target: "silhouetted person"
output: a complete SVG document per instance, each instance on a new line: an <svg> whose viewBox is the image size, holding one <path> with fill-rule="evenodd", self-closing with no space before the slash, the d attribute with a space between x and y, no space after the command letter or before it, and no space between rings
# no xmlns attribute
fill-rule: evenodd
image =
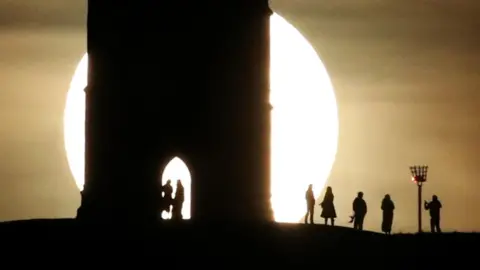
<svg viewBox="0 0 480 270"><path fill-rule="evenodd" d="M363 198L363 192L358 192L358 196L354 199L353 203L353 207L354 215L353 214L352 219L353 220L349 221L354 223L354 229L363 230L363 224L365 216L367 212L367 205L364 199Z"/></svg>
<svg viewBox="0 0 480 270"><path fill-rule="evenodd" d="M314 216L314 211L315 199L313 191L313 187L312 184L310 184L306 192L305 196L307 207L307 212L305 216L305 224L309 223L308 222L308 220L310 220L310 224L314 224L314 220L313 222Z"/></svg>
<svg viewBox="0 0 480 270"><path fill-rule="evenodd" d="M334 197L333 192L331 187L329 186L326 191L323 201L320 204L322 208L322 211L321 216L325 221L325 225L329 224L328 223L328 219L330 219L332 227L333 225L334 227L335 218L337 217L336 212L334 205Z"/></svg>
<svg viewBox="0 0 480 270"><path fill-rule="evenodd" d="M179 220L183 219L182 213L183 205L185 198L184 192L184 188L182 183L181 180L177 180L176 187L175 197L174 199L172 211L172 219Z"/></svg>
<svg viewBox="0 0 480 270"><path fill-rule="evenodd" d="M171 185L171 180L167 180L166 184L162 186L163 197L162 202L163 206L163 210L167 212L168 213L170 213L170 208L172 204L173 201L172 196L173 192L173 188Z"/></svg>
<svg viewBox="0 0 480 270"><path fill-rule="evenodd" d="M387 234L391 234L392 227L394 214L394 210L395 208L394 203L391 199L390 195L388 194L387 193L382 201L381 208L383 212L382 226L382 231Z"/></svg>
<svg viewBox="0 0 480 270"><path fill-rule="evenodd" d="M429 210L430 215L431 219L430 222L431 232L434 233L436 232L441 233L440 222L440 209L442 208L442 204L441 203L436 195L432 195L432 201L430 202L424 201L424 206L425 210Z"/></svg>

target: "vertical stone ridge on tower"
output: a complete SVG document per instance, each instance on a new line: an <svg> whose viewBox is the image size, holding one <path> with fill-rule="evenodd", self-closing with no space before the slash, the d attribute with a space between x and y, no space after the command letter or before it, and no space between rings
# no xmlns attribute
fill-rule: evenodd
<svg viewBox="0 0 480 270"><path fill-rule="evenodd" d="M192 174L192 219L199 221L265 222L273 220L270 202L270 179L269 28L270 11L267 0L190 1L169 1L138 0L134 1L88 1L88 37L89 71L87 93L86 136L86 181L77 218L92 221L146 223L155 221L159 215L161 168L174 156L179 156L186 162Z"/></svg>

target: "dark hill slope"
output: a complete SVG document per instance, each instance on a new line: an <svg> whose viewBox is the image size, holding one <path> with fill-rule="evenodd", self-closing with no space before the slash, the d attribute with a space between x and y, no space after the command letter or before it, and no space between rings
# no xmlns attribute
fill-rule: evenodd
<svg viewBox="0 0 480 270"><path fill-rule="evenodd" d="M424 234L416 235L398 235L388 236L371 232L361 232L342 227L328 227L320 225L282 224L272 224L260 226L233 226L225 224L195 224L188 222L177 224L169 223L147 228L129 228L117 226L82 226L72 219L59 219L57 220L31 220L0 223L0 234L4 248L2 257L7 260L19 256L27 258L34 256L50 256L54 262L59 258L95 263L105 261L113 265L133 260L151 265L169 264L181 269L196 267L205 267L222 269L239 268L255 268L265 264L274 267L355 267L359 268L378 267L385 269L431 269L437 267L461 267L476 263L480 240L480 235L472 233Z"/></svg>

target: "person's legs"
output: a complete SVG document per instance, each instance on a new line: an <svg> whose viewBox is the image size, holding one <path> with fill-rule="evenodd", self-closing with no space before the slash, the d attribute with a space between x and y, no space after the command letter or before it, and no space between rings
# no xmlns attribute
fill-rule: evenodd
<svg viewBox="0 0 480 270"><path fill-rule="evenodd" d="M442 232L440 226L440 220L438 219L436 219L435 222L436 231L437 233L441 233Z"/></svg>
<svg viewBox="0 0 480 270"><path fill-rule="evenodd" d="M304 222L306 224L308 224L308 217L310 213L310 209L309 205L307 205L307 209L305 210L307 210L305 215Z"/></svg>
<svg viewBox="0 0 480 270"><path fill-rule="evenodd" d="M310 212L309 210L310 214L310 224L314 224L314 205L312 204L311 208L310 206Z"/></svg>
<svg viewBox="0 0 480 270"><path fill-rule="evenodd" d="M435 228L436 230L435 225L435 221L432 217L430 220L430 223L431 233L435 233Z"/></svg>
<svg viewBox="0 0 480 270"><path fill-rule="evenodd" d="M363 230L363 228L364 216L360 216L358 219L360 220L358 222L359 230Z"/></svg>
<svg viewBox="0 0 480 270"><path fill-rule="evenodd" d="M307 224L308 224L308 221L310 221L310 225L311 224L315 223L313 222L314 214L314 205L307 205L307 212L304 219L304 223Z"/></svg>
<svg viewBox="0 0 480 270"><path fill-rule="evenodd" d="M335 226L335 218L331 218L331 225L334 226Z"/></svg>
<svg viewBox="0 0 480 270"><path fill-rule="evenodd" d="M178 214L178 219L183 220L182 210L183 208L183 202L179 202L178 204L178 208L177 212L178 210L177 216Z"/></svg>
<svg viewBox="0 0 480 270"><path fill-rule="evenodd" d="M165 211L170 214L171 212L172 203L172 199L170 198L166 198L165 201Z"/></svg>
<svg viewBox="0 0 480 270"><path fill-rule="evenodd" d="M174 220L176 220L178 218L177 213L178 210L177 209L176 205L174 204L173 203L172 208L171 219Z"/></svg>
<svg viewBox="0 0 480 270"><path fill-rule="evenodd" d="M172 207L172 219L177 220L179 220L183 219L181 212L182 210L183 203L181 202L174 202L174 203Z"/></svg>
<svg viewBox="0 0 480 270"><path fill-rule="evenodd" d="M359 229L359 222L358 217L355 216L354 219L354 229Z"/></svg>

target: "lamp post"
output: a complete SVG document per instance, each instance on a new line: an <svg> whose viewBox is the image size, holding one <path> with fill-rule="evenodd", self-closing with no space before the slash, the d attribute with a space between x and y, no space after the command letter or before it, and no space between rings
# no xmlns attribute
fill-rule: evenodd
<svg viewBox="0 0 480 270"><path fill-rule="evenodd" d="M422 187L425 182L426 182L427 178L428 166L426 165L417 165L413 166L410 166L410 172L411 170L412 179L411 177L412 182L416 183L418 188L418 233L422 233L422 206L421 208L422 202Z"/></svg>

